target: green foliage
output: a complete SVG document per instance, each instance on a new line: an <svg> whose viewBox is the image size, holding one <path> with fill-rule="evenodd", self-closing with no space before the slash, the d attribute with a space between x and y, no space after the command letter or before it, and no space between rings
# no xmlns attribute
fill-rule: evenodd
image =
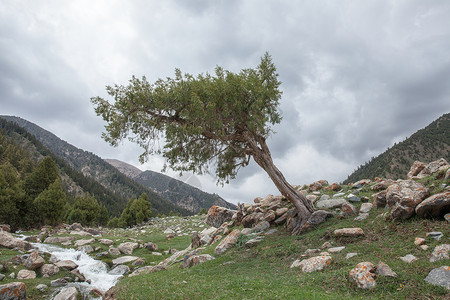
<svg viewBox="0 0 450 300"><path fill-rule="evenodd" d="M151 205L149 201L148 196L144 193L137 199L132 199L128 202L127 206L123 211L120 217L117 222L117 227L126 227L131 226L142 223L147 220L152 216ZM114 225L113 223L110 225Z"/></svg>
<svg viewBox="0 0 450 300"><path fill-rule="evenodd" d="M62 188L61 182L59 178L58 178L45 190L40 193L35 199L33 203L36 208L37 215L40 219L40 223L44 225L51 225L53 226L59 224L63 220L63 216L67 205L66 196Z"/></svg>
<svg viewBox="0 0 450 300"><path fill-rule="evenodd" d="M119 222L119 218L115 217L114 217L110 219L107 224L107 227L112 228L116 228L120 226L118 226Z"/></svg>
<svg viewBox="0 0 450 300"><path fill-rule="evenodd" d="M26 179L24 183L24 188L28 196L33 199L46 189L59 178L58 170L54 161L49 157L44 157L38 164L31 174Z"/></svg>
<svg viewBox="0 0 450 300"><path fill-rule="evenodd" d="M74 204L69 213L67 219L68 223L73 223L77 222L87 226L102 224L106 224L107 218L106 208L100 205L94 197L89 194L86 194L82 197L77 197Z"/></svg>
<svg viewBox="0 0 450 300"><path fill-rule="evenodd" d="M133 76L127 86L108 86L107 91L116 101L112 104L100 97L92 97L96 113L102 116L107 123L104 139L115 146L128 135L145 150L140 159L144 161L151 153L160 152L166 159L169 167L179 171L190 171L201 174L209 171L213 165L219 182L226 182L235 177L239 168L248 164L251 157L255 152L265 147L265 140L271 133L271 125L278 123L282 119L277 109L281 95L276 68L267 52L261 59L260 64L254 69L245 69L236 74L218 67L215 70L215 75L201 74L196 77L189 74L182 74L180 70L175 70L175 78L160 79L153 83L148 82L146 78L139 79ZM165 146L161 149L155 146L154 141L162 136L165 138Z"/></svg>

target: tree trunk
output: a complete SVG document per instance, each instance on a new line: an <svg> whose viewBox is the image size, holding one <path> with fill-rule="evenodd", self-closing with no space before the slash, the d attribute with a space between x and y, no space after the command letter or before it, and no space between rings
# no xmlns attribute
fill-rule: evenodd
<svg viewBox="0 0 450 300"><path fill-rule="evenodd" d="M283 175L273 162L270 152L264 140L257 143L262 146L252 155L257 164L264 169L283 196L287 198L296 208L298 216L296 223L292 228L291 234L298 234L302 225L306 222L314 211L314 208L311 202L301 193L296 190L288 183Z"/></svg>

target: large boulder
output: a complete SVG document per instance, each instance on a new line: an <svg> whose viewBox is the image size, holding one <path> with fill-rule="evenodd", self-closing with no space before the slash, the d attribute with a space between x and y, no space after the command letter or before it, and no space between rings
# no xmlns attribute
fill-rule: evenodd
<svg viewBox="0 0 450 300"><path fill-rule="evenodd" d="M123 253L131 255L133 253L134 249L138 248L139 244L134 242L124 242L126 243L122 243L118 246L118 250Z"/></svg>
<svg viewBox="0 0 450 300"><path fill-rule="evenodd" d="M394 220L402 220L407 219L411 217L415 214L415 210L416 206L426 198L429 194L429 190L422 184L412 180L402 180L388 187L386 194L387 205L391 208L391 215Z"/></svg>
<svg viewBox="0 0 450 300"><path fill-rule="evenodd" d="M333 214L327 211L323 210L316 210L318 211L314 211L308 219L302 226L300 230L300 233L307 231L326 221L326 219L332 216L333 216Z"/></svg>
<svg viewBox="0 0 450 300"><path fill-rule="evenodd" d="M223 253L230 248L235 245L241 233L239 229L235 229L225 238L223 239L215 249L215 254L217 254L218 255Z"/></svg>
<svg viewBox="0 0 450 300"><path fill-rule="evenodd" d="M387 192L388 191L384 190L383 191L376 193L372 195L373 199L373 206L376 208L382 208L386 206L386 196Z"/></svg>
<svg viewBox="0 0 450 300"><path fill-rule="evenodd" d="M72 270L78 267L78 264L77 264L71 260L63 260L55 263L55 265L59 268L61 268L67 270Z"/></svg>
<svg viewBox="0 0 450 300"><path fill-rule="evenodd" d="M442 217L450 211L450 191L442 193L433 195L427 198L417 205L415 209L416 214L421 217L436 217L434 218Z"/></svg>
<svg viewBox="0 0 450 300"><path fill-rule="evenodd" d="M74 287L65 287L55 296L54 300L76 300L78 296L78 290Z"/></svg>
<svg viewBox="0 0 450 300"><path fill-rule="evenodd" d="M112 263L116 265L123 264L137 260L140 257L132 256L123 256L112 260Z"/></svg>
<svg viewBox="0 0 450 300"><path fill-rule="evenodd" d="M112 269L108 272L108 274L113 275L124 275L130 272L130 268L128 266L124 265L118 265Z"/></svg>
<svg viewBox="0 0 450 300"><path fill-rule="evenodd" d="M343 204L348 203L347 200L346 200L342 198L330 198L332 199L326 198L325 197L320 199L315 203L315 206L320 209L329 209L340 208Z"/></svg>
<svg viewBox="0 0 450 300"><path fill-rule="evenodd" d="M77 247L78 247L94 243L95 241L95 239L93 238L89 239L87 239L79 240L75 241L74 246Z"/></svg>
<svg viewBox="0 0 450 300"><path fill-rule="evenodd" d="M43 264L40 269L40 273L44 278L46 277L50 277L59 273L59 269L56 265L50 264Z"/></svg>
<svg viewBox="0 0 450 300"><path fill-rule="evenodd" d="M375 271L375 267L372 263L368 262L364 262L360 263L353 269L349 272L349 277L351 282L356 284L358 288L366 289L370 289L375 288L376 284L375 279L374 281Z"/></svg>
<svg viewBox="0 0 450 300"><path fill-rule="evenodd" d="M39 268L45 264L45 260L39 255L37 251L33 251L29 257L25 260L24 265L27 268L31 270L34 270Z"/></svg>
<svg viewBox="0 0 450 300"><path fill-rule="evenodd" d="M18 248L27 251L33 248L31 244L22 240L15 238L8 232L4 231L0 231L0 246L11 249Z"/></svg>
<svg viewBox="0 0 450 300"><path fill-rule="evenodd" d="M363 230L360 228L344 228L340 229L336 229L333 234L337 237L354 237L363 236L365 235Z"/></svg>
<svg viewBox="0 0 450 300"><path fill-rule="evenodd" d="M260 212L254 212L256 213L249 214L244 217L241 221L241 223L244 227L245 228L250 228L264 219L264 214Z"/></svg>
<svg viewBox="0 0 450 300"><path fill-rule="evenodd" d="M433 285L435 285L445 287L450 290L450 267L448 266L441 266L443 267L436 268L430 271L430 272L425 279L425 281Z"/></svg>
<svg viewBox="0 0 450 300"><path fill-rule="evenodd" d="M35 279L36 277L36 273L34 271L30 270L23 269L19 271L17 275L17 279Z"/></svg>
<svg viewBox="0 0 450 300"><path fill-rule="evenodd" d="M22 282L13 282L6 284L0 285L0 299L5 300L26 300L26 285Z"/></svg>
<svg viewBox="0 0 450 300"><path fill-rule="evenodd" d="M208 211L205 222L209 225L217 228L219 227L225 222L231 221L235 211L230 210L230 209L214 205L208 210Z"/></svg>
<svg viewBox="0 0 450 300"><path fill-rule="evenodd" d="M426 164L422 162L418 161L415 161L411 167L410 170L407 175L407 179L412 179L413 177L418 175L426 166Z"/></svg>
<svg viewBox="0 0 450 300"><path fill-rule="evenodd" d="M443 158L439 159L430 163L424 168L423 168L417 176L420 178L422 178L433 174L437 172L440 168L450 164Z"/></svg>
<svg viewBox="0 0 450 300"><path fill-rule="evenodd" d="M67 236L63 237L57 236L53 236L51 237L47 237L44 241L44 243L48 243L52 244L61 243L69 242L75 239L75 237Z"/></svg>
<svg viewBox="0 0 450 300"><path fill-rule="evenodd" d="M328 255L324 255L322 256L318 256L307 259L301 261L297 260L293 262L290 268L299 267L300 267L302 271L306 273L313 272L321 270L327 266L331 264L332 258L332 257Z"/></svg>

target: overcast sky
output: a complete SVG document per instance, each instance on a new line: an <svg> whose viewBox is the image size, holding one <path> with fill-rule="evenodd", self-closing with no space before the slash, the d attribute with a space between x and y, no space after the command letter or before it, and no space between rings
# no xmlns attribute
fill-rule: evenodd
<svg viewBox="0 0 450 300"><path fill-rule="evenodd" d="M283 95L280 107L283 118L269 144L276 163L291 184L308 184L316 180L343 181L356 167L450 111L450 1L443 0L373 1L253 1L207 0L159 1L120 1L104 0L68 1L2 0L0 4L0 114L18 116L35 123L77 147L94 153L103 158L116 158L146 170L160 171L164 162L161 157L151 157L146 165L140 165L138 159L141 149L127 141L117 148L111 147L100 138L105 124L94 112L90 97L106 96L105 85L126 84L132 75L145 76L151 81L173 75L175 67L192 74L213 72L216 65L235 72L256 66L265 51L270 53L279 73ZM255 197L278 193L268 176L253 163L240 171L238 178L222 188L215 185L215 177L196 175L203 190L217 193L230 202L251 202Z"/></svg>

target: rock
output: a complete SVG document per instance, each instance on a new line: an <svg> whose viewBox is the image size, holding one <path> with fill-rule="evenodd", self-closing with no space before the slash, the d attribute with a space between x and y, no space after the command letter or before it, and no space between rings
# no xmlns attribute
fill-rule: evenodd
<svg viewBox="0 0 450 300"><path fill-rule="evenodd" d="M433 174L437 172L441 167L450 164L443 158L440 159L435 161L434 161L426 165L426 167L421 170L417 177L422 178Z"/></svg>
<svg viewBox="0 0 450 300"><path fill-rule="evenodd" d="M231 221L233 216L235 212L229 209L222 207L214 205L208 210L208 211L205 222L207 224L218 228L219 227L225 222Z"/></svg>
<svg viewBox="0 0 450 300"><path fill-rule="evenodd" d="M387 203L386 197L387 191L385 190L378 193L376 193L372 195L373 199L373 206L376 208L382 208L386 206L386 201Z"/></svg>
<svg viewBox="0 0 450 300"><path fill-rule="evenodd" d="M124 275L130 272L130 268L128 266L124 265L118 265L109 271L108 274L113 275Z"/></svg>
<svg viewBox="0 0 450 300"><path fill-rule="evenodd" d="M362 213L367 213L372 209L373 205L372 203L362 203L359 211L360 215Z"/></svg>
<svg viewBox="0 0 450 300"><path fill-rule="evenodd" d="M345 246L342 246L338 247L333 247L328 249L327 251L330 253L336 253L341 252L344 248L345 250Z"/></svg>
<svg viewBox="0 0 450 300"><path fill-rule="evenodd" d="M345 258L348 259L349 259L359 254L357 253L347 253Z"/></svg>
<svg viewBox="0 0 450 300"><path fill-rule="evenodd" d="M165 267L159 264L155 266L146 266L138 269L132 272L128 277L132 277L141 274L147 274L164 270L166 270Z"/></svg>
<svg viewBox="0 0 450 300"><path fill-rule="evenodd" d="M333 216L333 214L327 211L323 210L318 210L313 212L307 221L303 225L300 230L300 234L307 231L326 221L329 217Z"/></svg>
<svg viewBox="0 0 450 300"><path fill-rule="evenodd" d="M347 196L347 200L351 202L360 202L361 200L361 198L353 194L350 194Z"/></svg>
<svg viewBox="0 0 450 300"><path fill-rule="evenodd" d="M6 224L1 224L0 226L0 230L2 230L7 232L11 232L10 225Z"/></svg>
<svg viewBox="0 0 450 300"><path fill-rule="evenodd" d="M112 247L108 249L108 253L112 255L116 256L121 254L118 248L117 248Z"/></svg>
<svg viewBox="0 0 450 300"><path fill-rule="evenodd" d="M81 251L87 254L88 254L94 251L93 247L90 245L84 245L86 246L81 246L76 249L80 251Z"/></svg>
<svg viewBox="0 0 450 300"><path fill-rule="evenodd" d="M52 280L50 284L51 287L58 287L65 286L69 283L68 282L65 278L57 278L59 279Z"/></svg>
<svg viewBox="0 0 450 300"><path fill-rule="evenodd" d="M188 258L187 259L184 263L183 261L183 267L185 268L189 268L193 266L198 265L207 261L215 259L214 257L208 254L203 254L201 255L193 255Z"/></svg>
<svg viewBox="0 0 450 300"><path fill-rule="evenodd" d="M218 255L223 253L228 249L235 245L240 235L240 230L238 229L234 229L229 235L223 239L215 249L215 254L217 254Z"/></svg>
<svg viewBox="0 0 450 300"><path fill-rule="evenodd" d="M328 241L327 241L323 243L321 247L321 249L325 249L333 247L332 246L332 244Z"/></svg>
<svg viewBox="0 0 450 300"><path fill-rule="evenodd" d="M370 179L362 179L358 181L353 184L352 187L353 189L357 189L361 188L366 185L372 182L371 181Z"/></svg>
<svg viewBox="0 0 450 300"><path fill-rule="evenodd" d="M44 243L54 244L58 243L69 242L75 239L75 237L65 236L67 237L60 237L56 236L58 237L47 237L44 241Z"/></svg>
<svg viewBox="0 0 450 300"><path fill-rule="evenodd" d="M8 232L4 231L0 231L0 246L11 249L18 248L24 251L27 251L33 248L31 244L22 240L15 238Z"/></svg>
<svg viewBox="0 0 450 300"><path fill-rule="evenodd" d="M13 282L6 284L0 285L0 299L9 300L26 300L26 285L22 282Z"/></svg>
<svg viewBox="0 0 450 300"><path fill-rule="evenodd" d="M410 170L407 175L407 179L411 179L415 176L416 176L425 168L426 164L423 164L425 163L419 161L415 161L411 167Z"/></svg>
<svg viewBox="0 0 450 300"><path fill-rule="evenodd" d="M43 277L50 277L58 273L59 272L59 268L55 265L51 264L43 264L40 269L40 273L42 276Z"/></svg>
<svg viewBox="0 0 450 300"><path fill-rule="evenodd" d="M318 182L315 182L309 185L309 189L310 193L312 191L320 191L318 190L322 189L323 185L319 182L321 181L316 181Z"/></svg>
<svg viewBox="0 0 450 300"><path fill-rule="evenodd" d="M415 211L417 215L423 218L428 217L434 218L438 218L443 216L450 211L450 191L442 193L433 195L427 198L420 203L416 206Z"/></svg>
<svg viewBox="0 0 450 300"><path fill-rule="evenodd" d="M445 287L450 290L450 267L448 266L441 266L443 267L436 268L430 271L430 272L425 279L425 281L433 285L435 285Z"/></svg>
<svg viewBox="0 0 450 300"><path fill-rule="evenodd" d="M78 268L76 269L75 269L69 272L74 275L75 275L75 277L79 279L79 280L83 282L87 280L86 279L84 275L80 272Z"/></svg>
<svg viewBox="0 0 450 300"><path fill-rule="evenodd" d="M341 185L338 184L338 183L334 183L324 188L326 190L337 191L341 190Z"/></svg>
<svg viewBox="0 0 450 300"><path fill-rule="evenodd" d="M113 243L115 242L109 239L100 239L99 242L100 243L104 245L109 245L107 246L112 245L115 244Z"/></svg>
<svg viewBox="0 0 450 300"><path fill-rule="evenodd" d="M343 204L348 203L345 199L341 198L335 198L324 200L321 199L315 203L316 207L318 208L329 209L340 208Z"/></svg>
<svg viewBox="0 0 450 300"><path fill-rule="evenodd" d="M37 289L42 293L46 292L46 291L48 288L48 286L44 284L40 284L36 286L36 290Z"/></svg>
<svg viewBox="0 0 450 300"><path fill-rule="evenodd" d="M371 289L376 287L376 283L374 279L375 266L372 263L368 262L363 262L361 263L360 263L353 269L349 272L350 281L356 284L358 288L367 289Z"/></svg>
<svg viewBox="0 0 450 300"><path fill-rule="evenodd" d="M257 244L261 242L264 238L265 237L259 236L258 237L248 240L245 244L246 247L249 248L256 246Z"/></svg>
<svg viewBox="0 0 450 300"><path fill-rule="evenodd" d="M92 234L88 232L84 231L80 231L76 230L77 231L71 231L70 234L71 235L89 236L92 236Z"/></svg>
<svg viewBox="0 0 450 300"><path fill-rule="evenodd" d="M434 232L430 232L426 233L427 238L428 237L431 237L438 241L443 237L443 233L442 232L432 231Z"/></svg>
<svg viewBox="0 0 450 300"><path fill-rule="evenodd" d="M27 269L34 270L38 269L39 268L43 265L45 264L45 260L40 256L39 255L37 251L33 251L29 257L25 260L24 265Z"/></svg>
<svg viewBox="0 0 450 300"><path fill-rule="evenodd" d="M144 246L147 250L152 251L158 251L159 248L157 244L150 242L148 242L144 244Z"/></svg>
<svg viewBox="0 0 450 300"><path fill-rule="evenodd" d="M278 208L275 212L277 218L280 217L285 214L288 210L288 208L284 207L280 208Z"/></svg>
<svg viewBox="0 0 450 300"><path fill-rule="evenodd" d="M419 247L423 250L425 251L428 250L429 246L427 245L420 245Z"/></svg>
<svg viewBox="0 0 450 300"><path fill-rule="evenodd" d="M77 247L83 246L89 244L94 243L95 241L95 239L93 238L85 240L79 240L75 241L74 246Z"/></svg>
<svg viewBox="0 0 450 300"><path fill-rule="evenodd" d="M140 266L145 264L145 261L142 259L140 258L136 260L131 264L134 266Z"/></svg>
<svg viewBox="0 0 450 300"><path fill-rule="evenodd" d="M332 260L331 256L326 255L324 256L318 256L314 257L301 261L298 260L294 261L290 267L291 268L297 267L301 267L302 272L307 272L305 273L313 272L321 270L327 266L331 264Z"/></svg>
<svg viewBox="0 0 450 300"><path fill-rule="evenodd" d="M416 206L425 198L429 195L429 190L422 184L412 180L402 180L397 183L390 186L387 190L386 197L388 206L391 208L391 215L394 220L402 220L410 218L414 215Z"/></svg>
<svg viewBox="0 0 450 300"><path fill-rule="evenodd" d="M392 270L388 265L380 261L376 269L376 274L383 276L392 277L397 277L397 274L393 271Z"/></svg>
<svg viewBox="0 0 450 300"><path fill-rule="evenodd" d="M123 264L137 260L140 257L132 256L123 256L112 260L112 263L116 265Z"/></svg>
<svg viewBox="0 0 450 300"><path fill-rule="evenodd" d="M250 228L243 228L241 231L241 235L249 235L252 231L252 229Z"/></svg>
<svg viewBox="0 0 450 300"><path fill-rule="evenodd" d="M264 220L270 223L270 222L274 221L277 217L276 213L273 211L271 210L269 211L265 214L263 218L264 218Z"/></svg>
<svg viewBox="0 0 450 300"><path fill-rule="evenodd" d="M4 274L0 274L0 281L4 281L3 280L6 276Z"/></svg>
<svg viewBox="0 0 450 300"><path fill-rule="evenodd" d="M162 232L167 235L171 234L175 234L176 232L170 228L167 228Z"/></svg>
<svg viewBox="0 0 450 300"><path fill-rule="evenodd" d="M30 270L23 269L19 271L17 275L17 279L35 279L36 277L36 273L34 271Z"/></svg>
<svg viewBox="0 0 450 300"><path fill-rule="evenodd" d="M444 219L449 223L450 223L450 213L448 213L444 215Z"/></svg>
<svg viewBox="0 0 450 300"><path fill-rule="evenodd" d="M426 240L424 238L416 237L414 243L415 245L419 246L425 244Z"/></svg>
<svg viewBox="0 0 450 300"><path fill-rule="evenodd" d="M74 262L71 260L63 260L55 263L55 265L59 268L61 268L67 270L72 270L78 267L78 265Z"/></svg>
<svg viewBox="0 0 450 300"><path fill-rule="evenodd" d="M403 262L410 263L415 262L417 259L418 258L413 255L409 254L405 255L404 257L400 257L400 258Z"/></svg>
<svg viewBox="0 0 450 300"><path fill-rule="evenodd" d="M258 223L263 220L264 216L264 214L259 212L256 212L245 216L242 220L241 222L242 224L245 228L249 228L253 227L253 225Z"/></svg>
<svg viewBox="0 0 450 300"><path fill-rule="evenodd" d="M384 190L388 188L388 186L392 185L394 182L394 181L390 179L385 179L387 180L381 180L379 181L371 187L371 190L376 191Z"/></svg>
<svg viewBox="0 0 450 300"><path fill-rule="evenodd" d="M449 259L450 244L443 244L435 247L432 253L430 258L430 262L434 262L445 259Z"/></svg>
<svg viewBox="0 0 450 300"><path fill-rule="evenodd" d="M308 200L313 204L317 201L318 197L315 195L309 194L305 196L307 200Z"/></svg>
<svg viewBox="0 0 450 300"><path fill-rule="evenodd" d="M270 223L267 221L263 221L259 223L255 225L255 226L252 231L255 232L263 232L269 228L270 228Z"/></svg>
<svg viewBox="0 0 450 300"><path fill-rule="evenodd" d="M352 204L348 203L344 203L341 207L341 214L345 216L352 216L356 214L356 209Z"/></svg>
<svg viewBox="0 0 450 300"><path fill-rule="evenodd" d="M75 223L71 224L68 228L68 230L73 231L78 231L76 230L80 231L84 229L83 228L81 224L79 223Z"/></svg>
<svg viewBox="0 0 450 300"><path fill-rule="evenodd" d="M138 248L139 244L134 242L127 242L120 244L118 247L119 251L120 251L125 254L129 254L131 255L133 253L134 249Z"/></svg>
<svg viewBox="0 0 450 300"><path fill-rule="evenodd" d="M354 217L354 221L361 221L366 219L369 215L369 213L360 213L355 219Z"/></svg>
<svg viewBox="0 0 450 300"><path fill-rule="evenodd" d="M54 298L54 300L76 300L78 296L78 290L74 287L64 287Z"/></svg>
<svg viewBox="0 0 450 300"><path fill-rule="evenodd" d="M342 229L337 229L334 231L334 235L337 237L353 237L364 236L364 231L360 228L344 228Z"/></svg>

